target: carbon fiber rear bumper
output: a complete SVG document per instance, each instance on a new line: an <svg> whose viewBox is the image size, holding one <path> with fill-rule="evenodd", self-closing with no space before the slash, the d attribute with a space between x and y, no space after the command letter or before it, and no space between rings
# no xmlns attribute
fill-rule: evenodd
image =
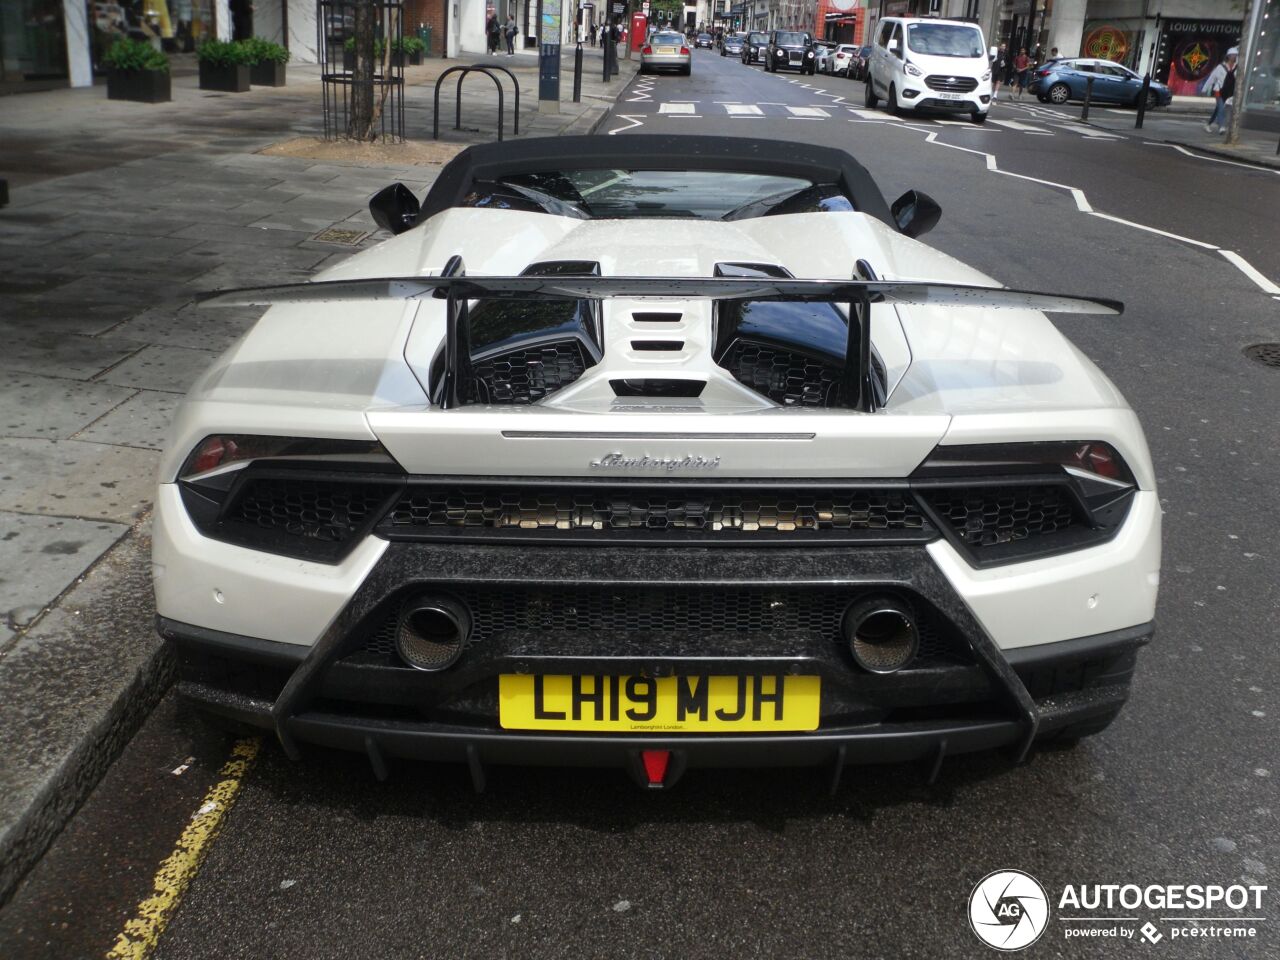
<svg viewBox="0 0 1280 960"><path fill-rule="evenodd" d="M324 636L311 649L217 633L162 620L159 630L177 646L184 669L180 693L202 709L274 731L292 757L304 742L366 753L381 776L387 756L466 762L480 787L485 764L498 763L624 767L638 774L641 750L671 750L667 786L687 767L794 766L874 763L927 760L935 771L946 755L1010 746L1020 759L1036 739L1061 731L1073 736L1105 728L1126 700L1137 648L1151 638L1153 625L1001 653L920 547L743 550L588 547L534 547L392 543L373 572ZM496 591L533 585L594 585L721 589L749 587L798 589L835 583L866 590L906 590L924 599L955 626L968 646L971 662L943 670L906 671L886 677L858 673L832 644L767 644L753 652L732 644L716 650L646 649L629 636L601 636L591 649L569 656L550 638L513 637L466 654L459 665L438 675L391 669L355 671L342 665L371 619L407 593L480 585ZM504 672L634 673L756 671L811 672L822 675L824 695L850 704L851 722L826 722L812 733L763 735L535 734L499 729L493 713L473 715L463 722L431 708ZM212 661L234 665L251 677L277 676L275 685L214 681L202 667ZM422 707L414 717L381 709L392 703ZM879 719L862 722L877 709Z"/></svg>

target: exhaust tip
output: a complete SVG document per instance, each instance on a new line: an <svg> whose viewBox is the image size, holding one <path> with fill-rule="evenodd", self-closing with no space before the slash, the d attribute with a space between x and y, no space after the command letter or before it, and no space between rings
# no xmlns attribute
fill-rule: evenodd
<svg viewBox="0 0 1280 960"><path fill-rule="evenodd" d="M853 659L858 666L872 674L889 674L902 669L916 656L919 642L917 627L909 609L898 601L888 598L875 598L852 605L845 615L844 631Z"/></svg>
<svg viewBox="0 0 1280 960"><path fill-rule="evenodd" d="M409 600L401 609L397 623L395 644L397 652L404 662L415 669L432 672L448 669L459 659L471 629L471 618L465 607L456 601L442 596Z"/></svg>

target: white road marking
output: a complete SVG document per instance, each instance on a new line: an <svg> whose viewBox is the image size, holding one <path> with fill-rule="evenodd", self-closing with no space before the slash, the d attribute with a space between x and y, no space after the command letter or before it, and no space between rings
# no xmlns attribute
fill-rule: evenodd
<svg viewBox="0 0 1280 960"><path fill-rule="evenodd" d="M693 114L696 106L692 103L684 103L664 102L659 105L659 114Z"/></svg>
<svg viewBox="0 0 1280 960"><path fill-rule="evenodd" d="M824 109L816 107L794 106L788 106L787 109L795 118L830 118L830 113Z"/></svg>
<svg viewBox="0 0 1280 960"><path fill-rule="evenodd" d="M1268 168L1212 156L1196 153L1178 144L1159 142L1144 142L1145 145L1170 148L1187 156L1194 159L1241 167L1263 173L1271 173L1280 175L1280 169Z"/></svg>
<svg viewBox="0 0 1280 960"><path fill-rule="evenodd" d="M1176 240L1205 249L1213 251L1219 249L1215 244L1204 242L1124 219L1116 216L1095 211L1089 211L1092 215L1141 230Z"/></svg>
<svg viewBox="0 0 1280 960"><path fill-rule="evenodd" d="M1239 269L1265 292L1274 295L1280 295L1280 287L1260 272L1234 251L1219 249L1220 254Z"/></svg>
<svg viewBox="0 0 1280 960"><path fill-rule="evenodd" d="M946 143L937 139L937 131L926 134L926 142L985 157L986 167L991 172L1067 191L1071 194L1078 210L1085 214L1204 249L1217 252L1238 269L1264 292L1280 299L1280 287L1233 251L1223 249L1214 244L1176 234L1109 214L1094 210L1082 190L1071 186L999 169L996 157L990 153Z"/></svg>
<svg viewBox="0 0 1280 960"><path fill-rule="evenodd" d="M643 125L643 117L646 115L624 115L618 114L618 119L629 121L629 126L617 128L609 131L609 135L614 135Z"/></svg>
<svg viewBox="0 0 1280 960"><path fill-rule="evenodd" d="M763 116L763 112L758 105L751 104L725 104L725 108L730 116Z"/></svg>
<svg viewBox="0 0 1280 960"><path fill-rule="evenodd" d="M851 108L852 113L864 119L883 121L890 121L900 123L906 122L902 118L887 113L883 113L869 109Z"/></svg>
<svg viewBox="0 0 1280 960"><path fill-rule="evenodd" d="M987 122L1010 129L1025 132L1033 132L1042 133L1044 132L1035 127L1018 121L1008 120L1002 120L989 117Z"/></svg>

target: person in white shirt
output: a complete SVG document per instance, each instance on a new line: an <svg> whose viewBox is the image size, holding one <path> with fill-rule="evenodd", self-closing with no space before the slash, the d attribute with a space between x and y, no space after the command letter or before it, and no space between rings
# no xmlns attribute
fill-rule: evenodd
<svg viewBox="0 0 1280 960"><path fill-rule="evenodd" d="M1219 63L1209 75L1202 88L1214 98L1214 110L1205 126L1205 131L1213 133L1218 132L1220 124L1223 120L1227 97L1223 92L1224 85L1235 68L1238 55L1238 48L1232 47L1227 52L1223 61Z"/></svg>

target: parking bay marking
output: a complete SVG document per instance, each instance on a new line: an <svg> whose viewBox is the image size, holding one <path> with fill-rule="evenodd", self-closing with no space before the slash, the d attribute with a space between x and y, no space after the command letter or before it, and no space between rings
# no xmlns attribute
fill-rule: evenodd
<svg viewBox="0 0 1280 960"><path fill-rule="evenodd" d="M751 104L724 104L725 108L729 115L734 117L743 116L763 116L763 112L758 105Z"/></svg>
<svg viewBox="0 0 1280 960"><path fill-rule="evenodd" d="M154 894L139 903L135 915L126 922L114 945L106 955L106 960L145 960L154 950L170 919L174 916L183 895L194 877L228 813L235 803L243 782L257 757L261 746L260 738L252 737L236 741L229 758L219 771L219 780L210 789L182 832L171 854L160 864L153 881Z"/></svg>

